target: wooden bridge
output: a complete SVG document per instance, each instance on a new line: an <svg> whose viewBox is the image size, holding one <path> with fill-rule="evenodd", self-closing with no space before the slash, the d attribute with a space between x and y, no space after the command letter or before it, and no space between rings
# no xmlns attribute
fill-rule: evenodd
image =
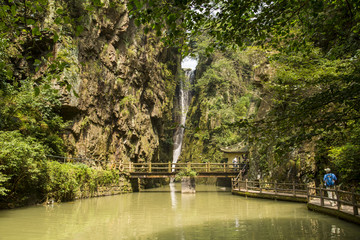
<svg viewBox="0 0 360 240"><path fill-rule="evenodd" d="M208 162L204 163L174 163L170 162L166 163L131 163L133 162L125 163L118 163L113 163L106 166L112 169L117 169L123 172L128 172L131 178L164 178L175 177L181 170L190 169L197 173L196 177L218 177L233 178L238 176L240 172L244 172L246 169L246 165L241 164L223 163L212 163ZM51 159L54 159L62 163L70 162L73 163L81 163L91 167L100 168L104 168L104 165L102 165L102 161L97 159L79 158L74 158L50 155L46 155Z"/></svg>
<svg viewBox="0 0 360 240"><path fill-rule="evenodd" d="M321 212L341 218L355 223L360 224L360 217L358 209L360 206L360 195L354 191L342 191L338 186L333 189L328 189L320 187L308 187L308 203L307 205L310 210ZM332 192L335 197L334 199L327 197L326 192ZM334 205L329 201L333 201Z"/></svg>
<svg viewBox="0 0 360 240"><path fill-rule="evenodd" d="M243 180L237 179L232 179L232 190L234 194L252 197L266 198L273 199L290 201L301 202L307 202L307 184L291 183L264 182L260 180L254 181L248 181L247 179Z"/></svg>
<svg viewBox="0 0 360 240"><path fill-rule="evenodd" d="M181 170L190 169L197 173L196 177L217 177L234 178L239 174L240 170L237 165L232 164L228 163L209 163L211 162L203 163L173 163L170 162L166 163L129 163L119 166L119 170L127 171L130 175L131 178L164 178L175 177Z"/></svg>
<svg viewBox="0 0 360 240"><path fill-rule="evenodd" d="M360 206L360 194L354 192L344 191L337 187L334 189L327 189L320 187L311 187L305 184L295 183L296 182L288 183L266 182L261 180L255 181L248 181L247 179L243 180L234 178L232 181L232 194L250 197L275 199L280 200L302 202L307 203L308 209L326 214L335 216L348 221L358 224L360 224L360 217L358 209ZM333 192L336 197L333 199L328 198L325 193L329 191ZM332 201L336 203L333 207L329 202Z"/></svg>

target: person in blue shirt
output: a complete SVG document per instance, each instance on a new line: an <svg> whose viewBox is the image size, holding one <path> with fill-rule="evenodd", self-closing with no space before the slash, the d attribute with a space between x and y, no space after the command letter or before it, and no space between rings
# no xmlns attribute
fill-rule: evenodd
<svg viewBox="0 0 360 240"><path fill-rule="evenodd" d="M324 169L326 173L323 180L324 180L325 186L328 189L335 189L335 183L337 179L335 175L336 174L330 173L331 169L329 168L325 168L327 169ZM332 199L336 199L336 197L335 192L331 191L327 191L328 195L329 198ZM331 200L330 201L331 206L335 206L336 205L335 201L331 201Z"/></svg>

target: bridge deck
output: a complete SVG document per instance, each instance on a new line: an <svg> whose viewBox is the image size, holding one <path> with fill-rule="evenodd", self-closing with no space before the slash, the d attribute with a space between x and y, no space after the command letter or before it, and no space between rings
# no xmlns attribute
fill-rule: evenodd
<svg viewBox="0 0 360 240"><path fill-rule="evenodd" d="M300 193L296 192L295 194L290 192L281 192L267 191L253 190L241 188L233 188L232 191L233 194L238 195L252 197L270 199L283 200L287 201L302 202L307 202L307 195L303 193Z"/></svg>
<svg viewBox="0 0 360 240"><path fill-rule="evenodd" d="M175 177L176 175L176 173L172 172L171 173L165 172L130 172L130 178L168 178ZM196 178L197 177L214 177L233 178L235 177L239 174L235 172L197 172Z"/></svg>
<svg viewBox="0 0 360 240"><path fill-rule="evenodd" d="M325 205L321 206L321 200L319 199L312 199L310 200L309 200L307 205L308 209L318 212L324 213L330 215L335 216L341 219L352 222L358 224L360 224L360 216L354 214L354 206L348 205L341 205L340 209L339 210L337 205L333 206L332 206L328 200L324 200L324 204Z"/></svg>
<svg viewBox="0 0 360 240"><path fill-rule="evenodd" d="M341 211L348 214L353 215L353 206L347 205L341 205L340 210ZM329 200L324 200L324 206L321 207L335 210L339 210L338 209L337 205L333 206L331 205ZM312 199L307 203L319 206L321 206L321 204L320 199ZM355 215L359 218L360 220L360 216L359 215Z"/></svg>
<svg viewBox="0 0 360 240"><path fill-rule="evenodd" d="M196 177L218 177L233 178L238 175L240 170L238 165L231 164L225 163L187 163L130 163L122 165L121 168L129 173L131 178L164 178L175 177L177 173L186 170L191 170L197 173Z"/></svg>

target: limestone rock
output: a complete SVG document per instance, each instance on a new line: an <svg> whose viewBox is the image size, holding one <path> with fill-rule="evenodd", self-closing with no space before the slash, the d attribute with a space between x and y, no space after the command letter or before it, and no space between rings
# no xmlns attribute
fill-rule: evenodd
<svg viewBox="0 0 360 240"><path fill-rule="evenodd" d="M71 77L73 87L79 98L67 91L63 91L63 112L72 123L68 131L63 135L69 150L69 155L103 159L104 164L130 161L134 162L165 161L160 159L161 139L166 139L164 130L163 125L170 120L173 94L169 89L175 84L174 77L177 73L177 67L170 72L167 66L167 62L179 64L179 57L173 50L164 48L157 37L153 33L144 34L142 30L137 28L129 18L125 5L127 1L118 1L113 8L107 3L93 15L84 20L86 27L78 38L66 36L66 40L57 51L57 55L67 51L69 55L71 72L64 72L63 77Z"/></svg>

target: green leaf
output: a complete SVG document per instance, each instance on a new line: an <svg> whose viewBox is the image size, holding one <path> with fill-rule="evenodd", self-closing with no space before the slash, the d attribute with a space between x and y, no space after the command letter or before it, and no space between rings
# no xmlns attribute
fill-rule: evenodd
<svg viewBox="0 0 360 240"><path fill-rule="evenodd" d="M76 36L78 36L82 33L84 29L83 26L79 25L77 26L76 27L76 34L75 32Z"/></svg>
<svg viewBox="0 0 360 240"><path fill-rule="evenodd" d="M61 8L58 8L56 11L56 12L58 15L62 15L64 12L65 11Z"/></svg>
<svg viewBox="0 0 360 240"><path fill-rule="evenodd" d="M62 18L58 17L56 17L54 21L55 24L61 24L62 22Z"/></svg>
<svg viewBox="0 0 360 240"><path fill-rule="evenodd" d="M51 86L48 84L44 84L43 89L46 90L51 89Z"/></svg>
<svg viewBox="0 0 360 240"><path fill-rule="evenodd" d="M78 98L79 96L77 92L73 89L73 91L72 91L74 95Z"/></svg>
<svg viewBox="0 0 360 240"><path fill-rule="evenodd" d="M55 44L59 39L59 34L58 36L57 32L54 31L53 34L54 32L53 41Z"/></svg>
<svg viewBox="0 0 360 240"><path fill-rule="evenodd" d="M34 93L35 97L39 96L40 92L40 88L37 86L35 86L34 89Z"/></svg>
<svg viewBox="0 0 360 240"><path fill-rule="evenodd" d="M135 0L132 2L134 2L137 9L141 9L143 5L143 1L141 0Z"/></svg>
<svg viewBox="0 0 360 240"><path fill-rule="evenodd" d="M68 83L67 83L66 87L67 91L70 91L72 89L72 85Z"/></svg>
<svg viewBox="0 0 360 240"><path fill-rule="evenodd" d="M35 21L32 19L26 19L26 23L27 25L31 25L35 24Z"/></svg>
<svg viewBox="0 0 360 240"><path fill-rule="evenodd" d="M35 59L34 64L36 66L40 65L42 63L41 60L37 59Z"/></svg>
<svg viewBox="0 0 360 240"><path fill-rule="evenodd" d="M141 23L139 19L135 19L135 24L138 28L141 24Z"/></svg>
<svg viewBox="0 0 360 240"><path fill-rule="evenodd" d="M39 27L34 27L32 30L32 35L35 36L41 36L42 35L39 29Z"/></svg>
<svg viewBox="0 0 360 240"><path fill-rule="evenodd" d="M16 6L17 5L12 5L11 8L11 12L14 17L16 16L18 12Z"/></svg>

